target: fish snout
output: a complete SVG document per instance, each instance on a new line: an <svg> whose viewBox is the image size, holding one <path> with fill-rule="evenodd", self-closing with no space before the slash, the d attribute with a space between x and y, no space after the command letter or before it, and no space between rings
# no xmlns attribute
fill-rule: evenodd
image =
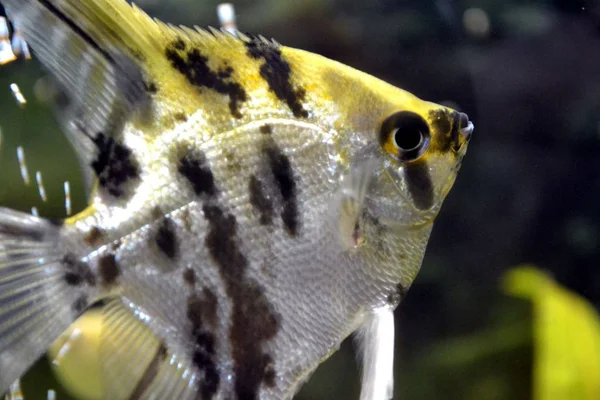
<svg viewBox="0 0 600 400"><path fill-rule="evenodd" d="M468 115L459 111L457 118L458 129L460 134L459 141L464 142L468 142L470 139L474 129L474 125L469 119Z"/></svg>

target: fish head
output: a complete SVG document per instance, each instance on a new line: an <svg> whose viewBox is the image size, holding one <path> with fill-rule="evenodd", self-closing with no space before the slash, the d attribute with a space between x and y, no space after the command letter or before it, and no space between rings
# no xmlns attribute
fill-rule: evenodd
<svg viewBox="0 0 600 400"><path fill-rule="evenodd" d="M361 78L364 82L358 86L357 93L346 105L348 111L344 119L350 150L349 164L363 162L369 160L374 169L372 181L366 194L365 202L370 212L383 222L408 226L428 224L436 217L456 178L473 132L473 125L466 114L438 104L424 101L405 91L377 80Z"/></svg>
<svg viewBox="0 0 600 400"><path fill-rule="evenodd" d="M349 171L366 163L374 169L365 198L367 207L381 220L412 226L430 222L436 217L444 200L454 183L473 131L473 125L466 114L445 106L422 100L411 93L357 69L305 52L286 48L284 54L290 62L297 82L306 90L306 97L315 100L306 108L319 111L314 113L320 121L324 122L323 131L334 133L329 151L330 169L334 182Z"/></svg>
<svg viewBox="0 0 600 400"><path fill-rule="evenodd" d="M425 224L433 220L437 215L445 198L453 185L467 149L473 129L473 125L466 114L433 103L419 102L417 107L400 108L383 117L379 125L377 136L378 145L372 150L380 165L376 178L367 198L374 212L383 220L404 225L416 225Z"/></svg>

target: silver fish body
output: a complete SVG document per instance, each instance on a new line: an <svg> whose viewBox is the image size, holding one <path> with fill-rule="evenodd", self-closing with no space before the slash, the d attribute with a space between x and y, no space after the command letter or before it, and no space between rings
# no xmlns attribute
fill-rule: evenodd
<svg viewBox="0 0 600 400"><path fill-rule="evenodd" d="M473 128L465 115L417 98L369 76L316 55L284 47L261 38L178 29L162 25L121 1L4 1L7 11L72 100L61 112L64 129L76 148L89 181L96 179L88 210L59 224L0 208L0 389L4 389L28 367L77 316L94 304L104 303L106 326L101 355L106 398L290 399L318 365L351 333L359 331L364 351L363 399L390 398L392 381L393 310L403 298L419 270L434 219L454 181Z"/></svg>
<svg viewBox="0 0 600 400"><path fill-rule="evenodd" d="M343 339L362 325L366 314L380 307L397 305L419 268L431 225L394 232L368 213L361 216L360 223L364 242L355 249L347 250L340 243L334 206L341 176L331 159L325 132L310 127L269 119L249 127L243 132L219 135L219 140L227 141L232 155L226 157L214 139L182 150L183 163L173 163L162 168L165 175L142 179L129 203L124 207L104 204L99 198L94 201L96 213L63 230L64 253L80 255L97 279L97 285L86 290L89 300L102 292L115 290L136 311L153 317L148 323L156 332L162 332L167 348L182 347L188 351L202 346L208 334L216 349L206 368L214 369L219 377L232 377L238 398L249 398L260 389L260 398L289 398L318 364L335 350ZM192 182L180 173L183 164L198 165L207 177ZM156 146L160 154L147 154L150 160L168 160L172 148ZM218 398L231 397L231 386L219 385ZM85 242L93 232L102 232L101 243L96 239L91 247ZM150 169L149 164L138 156L140 170ZM207 333L199 336L185 334L199 329ZM133 142L125 130L124 143ZM232 138L236 135L246 138L241 143ZM230 179L232 167L237 178Z"/></svg>

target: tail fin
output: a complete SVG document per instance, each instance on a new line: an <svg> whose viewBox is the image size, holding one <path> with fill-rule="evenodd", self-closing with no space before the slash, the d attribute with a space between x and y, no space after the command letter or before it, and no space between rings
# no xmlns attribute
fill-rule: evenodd
<svg viewBox="0 0 600 400"><path fill-rule="evenodd" d="M73 321L81 307L72 307L81 303L80 290L68 285L64 268L61 264L62 255L59 250L59 227L47 220L0 207L0 393L4 392L34 362L47 350L50 345Z"/></svg>

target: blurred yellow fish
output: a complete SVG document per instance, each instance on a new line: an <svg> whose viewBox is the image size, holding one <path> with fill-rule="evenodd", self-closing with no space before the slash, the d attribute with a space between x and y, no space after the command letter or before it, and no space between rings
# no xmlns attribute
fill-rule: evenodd
<svg viewBox="0 0 600 400"><path fill-rule="evenodd" d="M121 0L1 0L9 17L66 94L57 106L63 128L78 155L91 190L89 209L64 221L51 221L0 208L0 392L20 376L83 311L96 304L104 304L100 364L102 398L207 399L290 399L315 369L354 331L362 342L362 399L392 398L394 329L393 310L407 292L419 269L434 220L457 175L474 126L465 114L425 101L366 74L314 54L285 47L261 37L167 26Z"/></svg>

